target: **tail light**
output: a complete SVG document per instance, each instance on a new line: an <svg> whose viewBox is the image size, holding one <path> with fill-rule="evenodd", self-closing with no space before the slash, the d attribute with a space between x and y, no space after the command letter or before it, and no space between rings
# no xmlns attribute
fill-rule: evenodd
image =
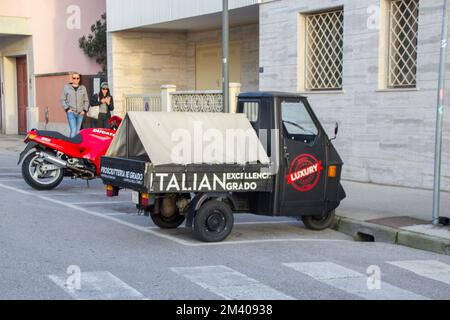
<svg viewBox="0 0 450 320"><path fill-rule="evenodd" d="M149 205L149 194L147 193L141 193L140 200L140 202L141 206L146 207Z"/></svg>
<svg viewBox="0 0 450 320"><path fill-rule="evenodd" d="M107 197L115 197L119 195L119 188L109 185L106 186L106 191Z"/></svg>
<svg viewBox="0 0 450 320"><path fill-rule="evenodd" d="M30 133L26 136L25 141L33 140L37 138L39 136L36 134Z"/></svg>

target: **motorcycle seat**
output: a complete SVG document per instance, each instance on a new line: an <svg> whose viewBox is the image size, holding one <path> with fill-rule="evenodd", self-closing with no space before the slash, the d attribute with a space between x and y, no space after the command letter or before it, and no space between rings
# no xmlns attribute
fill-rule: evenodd
<svg viewBox="0 0 450 320"><path fill-rule="evenodd" d="M38 130L36 133L37 135L45 137L57 139L67 142L75 144L81 144L83 140L81 135L79 134L76 136L72 138L66 136L58 132L54 131L48 131Z"/></svg>

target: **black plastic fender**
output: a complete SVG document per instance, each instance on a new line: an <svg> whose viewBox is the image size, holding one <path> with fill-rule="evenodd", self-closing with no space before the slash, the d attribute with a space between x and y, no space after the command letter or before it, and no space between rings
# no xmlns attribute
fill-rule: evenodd
<svg viewBox="0 0 450 320"><path fill-rule="evenodd" d="M230 202L232 211L236 211L238 207L236 201L232 195L227 193L203 193L195 196L190 203L189 206L186 217L186 228L192 228L194 218L196 213L201 207L204 203L211 199L226 198Z"/></svg>
<svg viewBox="0 0 450 320"><path fill-rule="evenodd" d="M26 155L27 155L29 151L38 146L39 144L35 142L29 142L26 147L21 153L19 157L19 160L17 164L18 165L20 164L25 156Z"/></svg>

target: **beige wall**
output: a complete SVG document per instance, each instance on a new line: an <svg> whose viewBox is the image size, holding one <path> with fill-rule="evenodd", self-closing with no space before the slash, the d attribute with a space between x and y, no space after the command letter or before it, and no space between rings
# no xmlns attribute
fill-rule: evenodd
<svg viewBox="0 0 450 320"><path fill-rule="evenodd" d="M4 82L4 113L3 118L5 122L4 125L5 125L4 129L6 134L18 134L18 123L17 104L17 100L16 71L16 58L3 57L3 70L5 78L9 80Z"/></svg>
<svg viewBox="0 0 450 320"><path fill-rule="evenodd" d="M259 87L259 28L258 24L254 24L244 26L234 27L230 29L230 41L240 43L241 49L241 66L242 70L241 75L242 91L256 91ZM212 30L188 33L187 38L187 72L188 86L191 88L195 88L195 60L196 46L200 45L216 43L220 45L221 43L221 29Z"/></svg>
<svg viewBox="0 0 450 320"><path fill-rule="evenodd" d="M161 85L168 84L174 84L182 90L187 89L186 72L186 35L182 33L127 32L121 32L119 33L113 33L111 39L112 61L110 61L110 66L113 71L110 80L113 85L113 91L117 112L122 112L123 94L137 94L148 93L159 94Z"/></svg>
<svg viewBox="0 0 450 320"><path fill-rule="evenodd" d="M196 45L212 44L221 42L221 30L211 30L200 32L141 32L129 31L109 33L109 80L112 84L117 112L122 112L124 94L141 94L146 93L159 94L161 85L170 84L176 85L178 90L194 90L196 86L195 79ZM258 90L259 84L259 31L258 24L232 28L230 34L230 41L241 43L242 91L249 91Z"/></svg>
<svg viewBox="0 0 450 320"><path fill-rule="evenodd" d="M31 19L23 17L16 17L0 16L0 34L7 35L32 35L32 30ZM6 14L4 12L0 11L2 14Z"/></svg>

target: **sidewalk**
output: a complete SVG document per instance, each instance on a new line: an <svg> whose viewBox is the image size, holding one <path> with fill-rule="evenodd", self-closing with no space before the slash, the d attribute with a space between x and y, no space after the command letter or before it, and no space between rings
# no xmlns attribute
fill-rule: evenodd
<svg viewBox="0 0 450 320"><path fill-rule="evenodd" d="M3 153L17 153L17 155L25 148L24 139L25 139L25 135L22 136L18 135L8 135L0 134L0 154Z"/></svg>
<svg viewBox="0 0 450 320"><path fill-rule="evenodd" d="M357 240L364 241L376 241L400 244L419 249L450 255L450 226L435 226L431 224L432 214L432 203L433 191L427 190L390 186L344 181L342 183L346 192L347 196L336 211L337 215L335 229L352 236ZM442 216L450 217L450 193L442 191L441 196L440 212Z"/></svg>
<svg viewBox="0 0 450 320"><path fill-rule="evenodd" d="M336 211L337 215L334 228L338 231L353 236L355 240L385 242L404 245L419 249L450 255L450 227L436 226L431 225L432 205L432 191L426 190L344 181L342 183L346 192L347 196ZM0 153L13 153L18 156L25 146L23 142L24 136L12 136L0 135ZM450 217L450 192L441 192L441 216Z"/></svg>

